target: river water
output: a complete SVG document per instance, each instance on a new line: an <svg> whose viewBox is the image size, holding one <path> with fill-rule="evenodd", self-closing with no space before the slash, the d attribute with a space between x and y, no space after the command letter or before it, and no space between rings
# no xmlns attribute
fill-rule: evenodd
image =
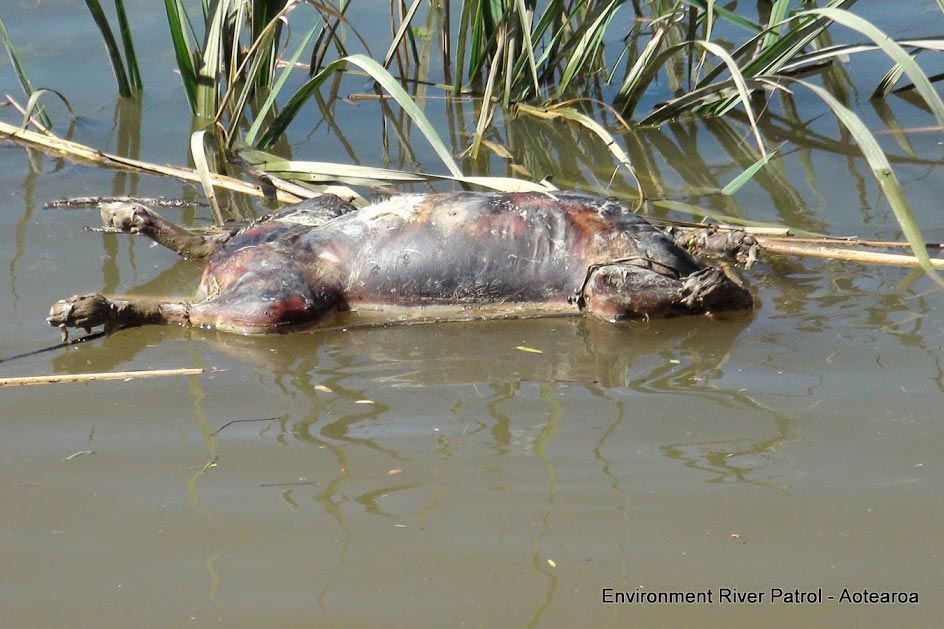
<svg viewBox="0 0 944 629"><path fill-rule="evenodd" d="M936 626L942 614L944 448L941 289L912 270L769 255L745 275L760 305L750 316L609 324L583 319L506 321L345 330L256 338L174 328L144 328L21 358L9 358L55 344L59 336L43 322L50 302L75 293L187 295L201 269L143 240L85 232L97 213L42 209L53 198L114 193L199 199L200 192L179 182L81 165L5 143L0 146L0 360L0 377L194 367L207 369L204 376L0 389L0 598L5 626L627 626ZM850 140L817 102L801 96L801 125L781 112L763 128L771 145L786 141L777 160L731 200L704 191L722 186L756 158L739 122L680 123L621 137L650 193L819 232L901 240L895 219ZM153 162L186 163L190 126L158 3L130 3L146 86L140 109L118 101L98 36L84 8L68 1L4 1L2 15L36 85L62 90L79 116L72 139ZM882 141L928 241L944 241L941 131L914 100L894 97L884 109L870 104L867 94L888 67L877 55L851 67L857 84L834 83ZM411 152L396 142L385 152L381 111L375 101L335 99L331 126L314 106L289 132L295 157L437 171L442 167L414 130ZM498 137L534 176L555 175L556 184L604 191L614 168L608 152L556 121L498 121ZM897 15L884 3L861 3L893 37L934 35L944 22L934 2L916 2L913 15ZM711 597L711 602L607 604L618 593ZM462 163L469 174L511 172L495 155ZM872 604L864 593L910 592L920 603ZM208 211L163 210L173 220L206 225ZM449 128L441 99L426 103L438 129ZM363 79L347 78L338 95L371 91ZM475 127L473 104L455 112L464 131ZM0 76L5 93L20 93L7 64ZM51 104L59 133L68 129L65 111ZM625 193L629 181L620 174L609 192ZM263 212L259 203L241 199L241 212ZM456 154L469 140L455 132Z"/></svg>

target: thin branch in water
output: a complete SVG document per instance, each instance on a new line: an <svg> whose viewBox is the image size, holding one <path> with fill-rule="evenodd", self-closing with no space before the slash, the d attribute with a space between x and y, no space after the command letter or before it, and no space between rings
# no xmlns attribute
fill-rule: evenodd
<svg viewBox="0 0 944 629"><path fill-rule="evenodd" d="M189 208L204 207L208 204L196 200L178 199L163 197L106 196L82 196L57 199L44 204L44 209L56 209L89 208L97 206L103 203L138 203L152 207Z"/></svg>
<svg viewBox="0 0 944 629"><path fill-rule="evenodd" d="M199 375L205 373L203 368L180 368L178 369L151 370L73 374L0 378L0 387L9 386L27 386L31 385L82 382L105 380L126 380L136 378L142 378L184 375Z"/></svg>
<svg viewBox="0 0 944 629"><path fill-rule="evenodd" d="M269 421L274 421L280 419L280 417L268 417L266 418L241 419L231 420L223 425L212 433L210 434L216 435L229 426L233 424L240 423L258 422Z"/></svg>
<svg viewBox="0 0 944 629"><path fill-rule="evenodd" d="M823 258L855 262L866 264L909 267L921 267L922 263L914 256L867 251L799 242L794 243L784 239L770 239L762 237L757 237L758 244L766 251L775 253ZM931 257L929 261L931 267L935 269L944 269L944 260Z"/></svg>
<svg viewBox="0 0 944 629"><path fill-rule="evenodd" d="M319 483L319 481L299 481L295 482L273 483L260 483L259 486L262 487L274 487L291 486L314 485Z"/></svg>

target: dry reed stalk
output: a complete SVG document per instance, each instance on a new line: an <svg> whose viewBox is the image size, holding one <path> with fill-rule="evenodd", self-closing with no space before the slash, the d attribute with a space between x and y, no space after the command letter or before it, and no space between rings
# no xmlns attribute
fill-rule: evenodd
<svg viewBox="0 0 944 629"><path fill-rule="evenodd" d="M0 136L49 152L64 155L70 159L81 160L120 169L172 177L200 184L200 177L196 170L184 167L169 165L159 165L103 152L81 144L56 137L27 130L4 122L0 122ZM245 194L260 197L264 196L261 186L211 172L210 179L214 186ZM275 193L278 200L285 203L295 203L307 197L299 197L276 187Z"/></svg>
<svg viewBox="0 0 944 629"><path fill-rule="evenodd" d="M917 258L913 256L860 250L806 242L791 242L787 239L756 237L757 242L763 250L774 253L841 260L866 264L911 267L921 267ZM931 258L930 262L932 267L936 269L944 269L944 260Z"/></svg>
<svg viewBox="0 0 944 629"><path fill-rule="evenodd" d="M35 376L0 378L0 387L9 386L24 386L44 384L67 383L112 380L123 380L135 378L145 378L184 375L199 375L205 371L201 368L180 368L176 369L112 372Z"/></svg>

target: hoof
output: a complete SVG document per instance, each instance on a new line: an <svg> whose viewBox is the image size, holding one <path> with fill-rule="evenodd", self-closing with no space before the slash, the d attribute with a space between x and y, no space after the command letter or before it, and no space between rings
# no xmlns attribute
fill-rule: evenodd
<svg viewBox="0 0 944 629"><path fill-rule="evenodd" d="M140 203L116 202L112 203L102 203L99 208L104 227L116 228L127 234L136 234L141 232L150 220L150 211Z"/></svg>
<svg viewBox="0 0 944 629"><path fill-rule="evenodd" d="M715 312L729 310L750 310L753 306L753 298L749 291L732 280L720 269L713 267L708 267L684 278L682 292L683 299L681 303L697 312Z"/></svg>
<svg viewBox="0 0 944 629"><path fill-rule="evenodd" d="M62 332L64 343L68 337L67 328L83 328L88 333L92 332L90 328L104 324L107 332L112 326L115 319L115 308L112 302L100 294L88 294L86 295L76 295L64 300L60 300L53 304L47 318L49 325L59 328Z"/></svg>

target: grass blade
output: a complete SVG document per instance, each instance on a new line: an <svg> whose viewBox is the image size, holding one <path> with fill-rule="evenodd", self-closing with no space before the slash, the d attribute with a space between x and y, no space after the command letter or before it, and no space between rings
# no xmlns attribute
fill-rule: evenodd
<svg viewBox="0 0 944 629"><path fill-rule="evenodd" d="M273 105L277 96L280 92L297 61L316 31L320 28L317 24L309 32L298 47L279 76L276 80L259 110L245 138L245 142L250 145L253 145L262 125Z"/></svg>
<svg viewBox="0 0 944 629"><path fill-rule="evenodd" d="M501 65L500 61L506 42L506 30L503 26L498 34L494 56L480 103L480 110L469 153L474 160L477 156L480 146L494 109L493 96L496 81Z"/></svg>
<svg viewBox="0 0 944 629"><path fill-rule="evenodd" d="M609 24L622 4L615 0L611 0L599 13L595 20L583 28L576 45L572 51L561 77L558 88L558 94L564 93L572 80L588 63L593 55L598 51Z"/></svg>
<svg viewBox="0 0 944 629"><path fill-rule="evenodd" d="M567 107L565 103L554 107L538 108L522 104L517 105L519 111L540 118L562 118L579 124L590 131L602 141L621 166L625 167L633 177L640 199L644 196L639 179L628 155L624 152L615 139L605 128L592 118L572 108Z"/></svg>
<svg viewBox="0 0 944 629"><path fill-rule="evenodd" d="M767 49L779 39L782 22L786 16L789 3L789 0L776 0L772 6L768 23L770 29L765 32L760 43L760 50Z"/></svg>
<svg viewBox="0 0 944 629"><path fill-rule="evenodd" d="M392 41L384 58L383 67L388 68L394 55L404 36L409 29L414 15L422 0L414 0L404 17Z"/></svg>
<svg viewBox="0 0 944 629"><path fill-rule="evenodd" d="M215 3L208 27L196 77L196 116L205 120L211 119L216 112L221 96L218 78L221 74L225 56L225 33L230 12L231 0L219 0Z"/></svg>
<svg viewBox="0 0 944 629"><path fill-rule="evenodd" d="M131 30L124 7L123 0L115 0L115 5L120 34L125 55L125 64L127 68L129 83L133 91L140 91L143 87L143 83L141 78L136 55Z"/></svg>
<svg viewBox="0 0 944 629"><path fill-rule="evenodd" d="M448 180L468 185L510 192L537 191L552 191L557 189L551 184L510 177L478 176L451 176L401 171L390 169L324 162L286 160L265 152L256 150L245 150L239 154L257 169L281 178L313 182L321 184L339 182L352 185L375 186L382 184L419 183L437 180Z"/></svg>
<svg viewBox="0 0 944 629"><path fill-rule="evenodd" d="M721 192L725 195L732 196L744 185L753 178L756 173L759 172L780 149L784 145L781 144L755 162L722 188Z"/></svg>
<svg viewBox="0 0 944 629"><path fill-rule="evenodd" d="M106 48L118 86L119 94L124 97L132 96L132 90L117 43L106 16L98 0L86 0L86 4L98 28Z"/></svg>
<svg viewBox="0 0 944 629"><path fill-rule="evenodd" d="M323 83L328 78L347 64L358 66L379 83L384 90L394 98L403 110L414 122L453 176L461 177L462 173L451 154L423 112L400 85L398 81L376 61L364 55L357 54L344 57L330 64L304 84L286 104L281 112L268 126L258 143L261 148L272 146L283 133L291 122L297 115L302 106Z"/></svg>
<svg viewBox="0 0 944 629"><path fill-rule="evenodd" d="M532 84L533 94L540 94L540 86L537 71L537 64L535 59L532 27L530 14L524 4L524 0L515 0L518 17L519 17L522 37L522 43L525 53L525 60L527 64Z"/></svg>
<svg viewBox="0 0 944 629"><path fill-rule="evenodd" d="M744 75L731 55L722 47L712 42L699 40L694 42L712 54L720 58L727 67L731 75L732 80L749 119L750 125L762 156L766 154L762 139L756 121L750 99L750 89ZM732 99L735 104L738 100Z"/></svg>
<svg viewBox="0 0 944 629"><path fill-rule="evenodd" d="M631 115L648 85L661 67L673 52L658 56L658 51L669 29L674 27L671 23L665 22L656 31L647 43L634 64L627 74L618 92L618 99L623 113Z"/></svg>
<svg viewBox="0 0 944 629"><path fill-rule="evenodd" d="M289 179L322 183L329 182L338 182L352 185L375 186L380 184L422 183L428 180L428 176L390 169L356 165L314 161L286 160L257 151L246 151L241 154L252 161L263 160L255 165L268 173Z"/></svg>
<svg viewBox="0 0 944 629"><path fill-rule="evenodd" d="M218 203L205 150L205 139L206 131L203 130L192 133L190 142L191 154L205 194L209 202L217 225L222 225L224 221Z"/></svg>
<svg viewBox="0 0 944 629"><path fill-rule="evenodd" d="M39 99L45 94L50 93L58 97L70 113L73 121L78 119L68 99L60 92L56 90L45 88L39 88L32 93L29 98L24 109L24 118L22 126L25 129L31 117L36 116L36 112L41 111L41 108L38 103ZM44 130L48 131L48 127Z"/></svg>
<svg viewBox="0 0 944 629"><path fill-rule="evenodd" d="M724 225L733 225L745 227L753 227L794 232L804 235L808 232L797 232L781 224L750 220L735 216L723 214L706 208L700 205L695 205L679 201L667 199L652 199L651 204L658 207L696 217L710 219Z"/></svg>
<svg viewBox="0 0 944 629"><path fill-rule="evenodd" d="M165 8L176 59L181 77L192 113L195 114L197 109L197 77L194 65L194 59L189 36L189 21L185 9L182 5L181 0L165 0Z"/></svg>
<svg viewBox="0 0 944 629"><path fill-rule="evenodd" d="M0 19L0 37L2 39L9 58L19 81L27 97L30 99L35 91L26 73L15 47L2 19ZM47 128L52 127L51 122L45 112L41 107L37 107L34 114L41 124L43 126Z"/></svg>
<svg viewBox="0 0 944 629"><path fill-rule="evenodd" d="M824 101L832 110L840 122L846 127L861 149L905 236L921 266L930 274L934 273L922 236L902 190L892 170L887 158L872 134L858 117L824 88L800 79L785 79L805 86Z"/></svg>
<svg viewBox="0 0 944 629"><path fill-rule="evenodd" d="M821 15L847 27L857 31L869 38L887 54L902 70L910 79L919 93L931 109L939 124L944 125L944 102L934 89L930 81L910 55L897 43L868 21L847 11L829 8L807 10L804 14Z"/></svg>
<svg viewBox="0 0 944 629"><path fill-rule="evenodd" d="M719 17L753 34L759 33L762 29L757 23L751 21L724 7L714 4L711 8L712 12ZM709 0L682 0L686 4L695 7L707 13L709 9Z"/></svg>
<svg viewBox="0 0 944 629"><path fill-rule="evenodd" d="M759 51L757 55L742 65L741 72L745 77L757 77L776 73L787 63L796 57L804 48L827 28L830 22L828 18L805 15L801 20L794 16L787 20L795 22L790 30L782 34L780 38L766 48ZM730 54L736 60L744 58L753 53L759 40L772 28L780 28L780 25L774 25L763 30ZM703 77L695 87L702 87L711 83L724 71L725 66L720 64ZM857 0L831 0L828 8L842 8L852 4Z"/></svg>

